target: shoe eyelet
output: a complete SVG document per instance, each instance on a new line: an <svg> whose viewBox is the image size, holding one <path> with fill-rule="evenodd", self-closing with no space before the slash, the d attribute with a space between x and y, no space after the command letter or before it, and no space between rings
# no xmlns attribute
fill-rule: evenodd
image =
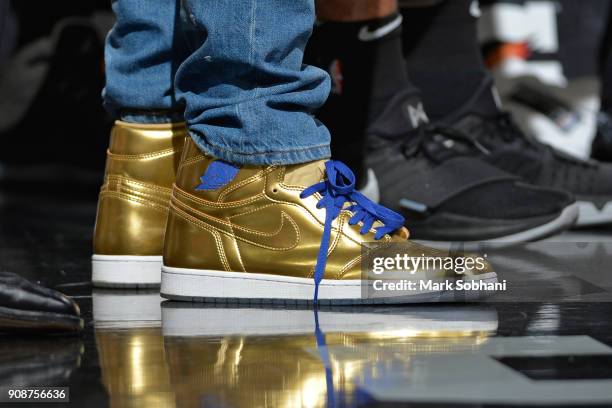
<svg viewBox="0 0 612 408"><path fill-rule="evenodd" d="M277 194L278 193L278 189L277 188L273 188L272 191L272 193Z"/></svg>

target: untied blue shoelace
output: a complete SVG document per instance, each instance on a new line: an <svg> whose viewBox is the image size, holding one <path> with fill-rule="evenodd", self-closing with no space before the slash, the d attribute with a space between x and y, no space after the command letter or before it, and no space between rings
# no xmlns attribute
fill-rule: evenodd
<svg viewBox="0 0 612 408"><path fill-rule="evenodd" d="M404 225L404 217L389 209L372 201L355 189L355 177L350 168L341 162L330 160L325 163L326 179L307 188L299 195L302 199L306 198L318 192L322 197L317 204L317 208L325 208L325 224L314 272L315 289L313 300L316 305L318 298L319 285L324 275L326 265L331 233L332 222L337 218L347 202L353 203L345 209L354 213L349 221L350 226L362 222L363 227L359 230L362 235L368 233L376 221L382 224L375 228L375 240L379 240L387 234L397 230Z"/></svg>

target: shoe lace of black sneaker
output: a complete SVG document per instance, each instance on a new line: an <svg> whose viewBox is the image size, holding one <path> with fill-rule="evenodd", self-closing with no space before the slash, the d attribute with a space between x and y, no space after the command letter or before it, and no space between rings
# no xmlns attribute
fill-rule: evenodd
<svg viewBox="0 0 612 408"><path fill-rule="evenodd" d="M401 143L400 147L402 152L405 157L410 158L422 153L425 157L436 162L441 162L448 158L468 153L473 148L484 154L490 154L489 150L475 138L469 136L462 131L452 127L438 124L432 124L427 126L423 126L418 129L416 134L412 134ZM463 146L462 149L456 142Z"/></svg>
<svg viewBox="0 0 612 408"><path fill-rule="evenodd" d="M501 112L498 114L489 118L484 118L486 134L494 137L496 136L506 142L513 142L518 141L527 146L536 149L540 149L541 145L534 139L521 130L515 121L510 112Z"/></svg>

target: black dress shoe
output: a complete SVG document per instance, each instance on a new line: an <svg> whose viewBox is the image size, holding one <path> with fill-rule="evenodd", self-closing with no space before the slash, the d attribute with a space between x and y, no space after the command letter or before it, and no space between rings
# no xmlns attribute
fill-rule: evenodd
<svg viewBox="0 0 612 408"><path fill-rule="evenodd" d="M0 333L73 333L80 332L84 325L78 305L69 297L56 291L32 283L16 274L8 272L0 272Z"/></svg>

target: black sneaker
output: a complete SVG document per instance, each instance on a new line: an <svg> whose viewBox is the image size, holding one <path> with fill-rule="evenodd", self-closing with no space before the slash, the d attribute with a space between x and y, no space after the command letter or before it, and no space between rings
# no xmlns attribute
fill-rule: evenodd
<svg viewBox="0 0 612 408"><path fill-rule="evenodd" d="M375 172L380 190L382 204L405 215L407 225L414 239L450 241L485 241L524 242L543 238L572 226L577 216L577 209L571 196L565 192L529 185L516 176L499 169L474 156L471 150L483 148L476 141L450 129L432 127L423 123L426 119L419 101L398 93L385 110L369 128L366 165ZM404 135L400 138L398 128L403 128Z"/></svg>
<svg viewBox="0 0 612 408"><path fill-rule="evenodd" d="M453 126L482 148L473 150L484 160L501 169L517 176L532 184L567 191L575 196L579 211L577 226L585 226L612 223L612 164L602 163L590 160L582 160L556 150L549 146L522 132L514 122L510 114L499 111L494 113L488 112L484 113L478 109L480 98L490 98L492 87L490 80L485 80L469 102L462 108L442 121Z"/></svg>

